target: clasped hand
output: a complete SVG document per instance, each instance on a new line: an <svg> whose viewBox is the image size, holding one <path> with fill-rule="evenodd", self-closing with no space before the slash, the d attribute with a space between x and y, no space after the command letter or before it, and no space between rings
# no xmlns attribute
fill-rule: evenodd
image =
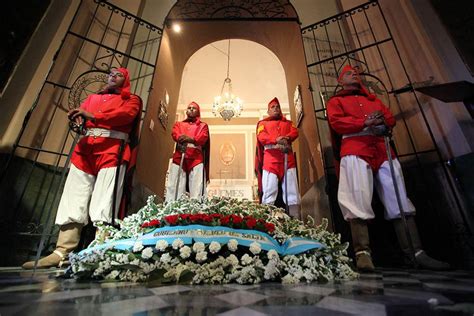
<svg viewBox="0 0 474 316"><path fill-rule="evenodd" d="M77 109L70 110L67 115L69 120L74 122L79 125L81 125L84 123L84 119L92 121L95 121L95 118L93 114L81 108L75 108Z"/></svg>
<svg viewBox="0 0 474 316"><path fill-rule="evenodd" d="M382 112L378 110L377 110L368 115L367 118L364 123L365 125L370 127L373 126L384 124L384 117Z"/></svg>
<svg viewBox="0 0 474 316"><path fill-rule="evenodd" d="M289 142L289 138L285 136L278 136L276 140L278 147L278 149L282 151L283 153L287 153L289 152L291 147Z"/></svg>

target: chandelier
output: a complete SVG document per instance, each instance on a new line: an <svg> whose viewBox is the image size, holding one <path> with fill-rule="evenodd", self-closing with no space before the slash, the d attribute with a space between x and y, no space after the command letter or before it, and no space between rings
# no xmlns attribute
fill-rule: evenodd
<svg viewBox="0 0 474 316"><path fill-rule="evenodd" d="M220 95L215 97L212 109L213 114L216 116L220 115L225 121L230 121L231 118L240 116L240 114L243 108L243 101L232 93L232 84L229 73L230 59L230 39L228 43L227 60L227 75L224 81L222 86Z"/></svg>

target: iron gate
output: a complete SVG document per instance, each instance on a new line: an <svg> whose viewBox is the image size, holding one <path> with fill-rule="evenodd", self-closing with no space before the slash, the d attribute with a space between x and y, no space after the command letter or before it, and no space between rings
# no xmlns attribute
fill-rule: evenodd
<svg viewBox="0 0 474 316"><path fill-rule="evenodd" d="M91 93L97 92L106 78L105 74L113 67L127 67L130 73L132 93L139 95L144 101L143 117L146 110L146 103L151 86L162 33L162 29L106 1L94 0L83 0L80 4L56 54L39 93L34 103L24 119L21 130L12 150L1 170L0 187L0 201L3 210L1 224L5 237L1 245L2 249L15 249L15 256L3 257L4 265L17 264L38 248L39 235L47 236L46 245L50 247L56 243L51 237L56 235L52 225L67 171L69 154L75 143L75 137L69 132L66 114L70 108L76 107Z"/></svg>
<svg viewBox="0 0 474 316"><path fill-rule="evenodd" d="M400 161L404 167L407 190L417 209L417 220L427 224L420 227L423 236L428 236L425 247L442 259L451 256L450 261L467 262L466 257L472 256L473 251L472 238L472 223L460 197L445 162L436 143L430 122L415 90L416 86L428 85L434 78L430 78L425 82L414 83L408 74L387 22L378 1L370 1L361 5L303 28L302 33L316 116L320 142L323 154L327 190L337 231L345 231L348 238L348 227L344 223L337 201L337 179L335 174L329 128L326 115L326 101L339 89L337 81L338 73L345 64L357 65L361 67L363 80L367 87L387 104L397 119L398 124L394 131L394 143ZM381 257L391 257L380 248ZM377 209L381 213L382 206L379 202Z"/></svg>

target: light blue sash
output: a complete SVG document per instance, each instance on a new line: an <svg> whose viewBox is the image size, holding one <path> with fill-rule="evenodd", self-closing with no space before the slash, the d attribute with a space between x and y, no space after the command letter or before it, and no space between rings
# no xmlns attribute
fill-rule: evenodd
<svg viewBox="0 0 474 316"><path fill-rule="evenodd" d="M263 250L267 251L272 250L276 250L281 256L299 254L312 249L320 249L325 247L323 244L315 240L298 237L288 238L282 246L272 237L266 233L254 230L237 229L221 226L187 225L189 226L171 226L158 228L135 239L126 239L114 241L88 248L78 254L85 254L105 248L114 248L118 250L131 250L136 242L141 241L144 246L155 246L158 240L165 240L171 245L173 241L179 238L188 246L196 242L202 242L209 245L212 241L218 242L222 245L233 239L237 240L239 245L249 247L251 243L258 242Z"/></svg>

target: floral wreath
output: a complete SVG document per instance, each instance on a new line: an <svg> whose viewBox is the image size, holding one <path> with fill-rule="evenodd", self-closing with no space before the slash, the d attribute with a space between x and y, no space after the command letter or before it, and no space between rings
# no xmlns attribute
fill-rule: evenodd
<svg viewBox="0 0 474 316"><path fill-rule="evenodd" d="M268 205L261 205L245 200L240 201L232 198L218 197L203 200L184 198L165 204L155 204L154 196L150 196L146 205L141 210L119 222L120 230L108 225L98 225L98 235L88 248L77 254L70 254L71 267L69 271L75 278L120 281L146 281L158 284L176 283L185 284L223 284L233 282L243 284L259 283L265 281L276 281L288 283L354 279L359 275L350 268L350 260L347 256L348 243L341 243L339 235L327 231L327 220L323 219L321 224L316 226L313 219L309 216L306 223L285 215L284 210ZM325 247L292 254L282 254L272 249L265 251L265 245L258 240L250 241L229 237L225 243L215 237L202 240L191 238L158 239L151 245L147 236L159 235L155 232L165 229L179 229L184 227L199 227L199 230L226 229L235 232L243 231L267 236L282 245L293 239L322 243ZM130 245L120 249L120 243Z"/></svg>

